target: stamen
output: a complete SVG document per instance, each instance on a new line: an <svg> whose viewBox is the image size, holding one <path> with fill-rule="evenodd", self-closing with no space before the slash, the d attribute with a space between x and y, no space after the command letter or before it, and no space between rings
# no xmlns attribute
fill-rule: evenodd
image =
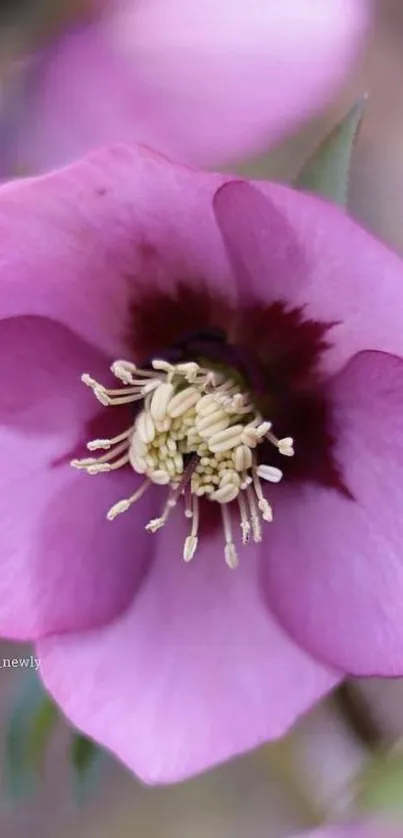
<svg viewBox="0 0 403 838"><path fill-rule="evenodd" d="M93 466L107 463L120 453L127 450L127 442L123 442L114 449L105 454L98 458L88 458L78 459L72 460L70 464L75 468L82 469L80 468L88 469L93 467ZM109 469L102 469L104 470L110 470ZM89 473L95 473L94 471Z"/></svg>
<svg viewBox="0 0 403 838"><path fill-rule="evenodd" d="M263 520L267 522L272 522L273 518L272 508L263 494L262 490L256 470L254 467L253 472L253 482L255 491L258 501L258 507L262 514Z"/></svg>
<svg viewBox="0 0 403 838"><path fill-rule="evenodd" d="M190 488L190 483L186 488L184 493L185 497L185 517L190 518L192 518L193 514L192 500L192 496Z"/></svg>
<svg viewBox="0 0 403 838"><path fill-rule="evenodd" d="M141 485L137 491L129 498L120 500L113 506L109 510L106 517L108 521L113 521L115 517L127 511L133 503L140 499L147 489L151 485L151 481L147 478L146 478Z"/></svg>
<svg viewBox="0 0 403 838"><path fill-rule="evenodd" d="M250 511L250 516L252 528L253 538L254 542L258 543L262 541L262 537L260 520L258 512L256 506L255 499L252 488L249 485L246 490Z"/></svg>
<svg viewBox="0 0 403 838"><path fill-rule="evenodd" d="M101 449L107 449L123 440L128 439L133 432L133 428L131 427L121 434L111 439L98 439L88 442L87 445L88 450L93 451Z"/></svg>
<svg viewBox="0 0 403 838"><path fill-rule="evenodd" d="M292 437L288 437L278 441L278 448L280 453L284 456L290 456L288 457L294 456L293 441Z"/></svg>
<svg viewBox="0 0 403 838"><path fill-rule="evenodd" d="M161 377L151 370L142 370L137 368L136 365L124 360L118 360L113 363L110 369L114 376L127 385L136 384L141 384L141 377L148 379L160 378ZM140 380L138 381L133 378L133 374L139 376Z"/></svg>
<svg viewBox="0 0 403 838"><path fill-rule="evenodd" d="M279 469L268 465L263 464L258 466L256 470L259 477L270 482L276 483L280 482L283 476L283 472Z"/></svg>
<svg viewBox="0 0 403 838"><path fill-rule="evenodd" d="M100 473L106 472L110 472L118 469L129 462L129 456L127 452L120 458L117 461L112 463L108 462L97 462L94 464L87 467L87 473L93 475Z"/></svg>
<svg viewBox="0 0 403 838"><path fill-rule="evenodd" d="M173 365L166 361L161 359L154 359L152 362L152 366L154 370L161 371L167 373L173 372L175 371L175 367Z"/></svg>
<svg viewBox="0 0 403 838"><path fill-rule="evenodd" d="M185 540L183 555L184 560L188 562L192 559L196 551L198 544L199 511L199 505L197 496L193 496L192 509L192 522L191 533Z"/></svg>
<svg viewBox="0 0 403 838"><path fill-rule="evenodd" d="M271 433L267 433L266 436L271 441L274 446L278 448L280 454L284 456L294 456L293 439L294 438L288 437L282 439L278 439Z"/></svg>
<svg viewBox="0 0 403 838"><path fill-rule="evenodd" d="M123 360L117 360L112 364L110 369L114 376L120 380L127 385L133 383L133 374L137 374L137 369L136 365L127 361Z"/></svg>
<svg viewBox="0 0 403 838"><path fill-rule="evenodd" d="M199 497L220 503L225 539L225 561L231 569L238 565L238 557L233 538L229 504L237 500L243 545L247 544L251 535L256 543L262 540L261 516L265 521L272 521L272 509L263 494L260 478L276 484L282 479L282 471L269 464L258 465L256 449L266 437L285 457L294 455L292 437L278 439L271 432L271 426L254 407L250 393L242 388L238 382L223 373L207 369L192 361L174 365L162 359L154 359L151 370L141 370L129 361L117 360L110 369L124 386L119 389L108 389L86 373L81 377L84 384L91 388L96 398L105 406L124 405L142 401L142 406L131 426L111 439L94 439L86 444L89 451L106 451L101 456L73 460L72 465L91 474L113 471L130 464L134 471L145 476L143 483L131 497L119 500L107 513L108 521L127 511L142 495L151 483L170 487L160 517L151 519L145 528L152 533L164 526L180 498L184 498L184 515L191 520L191 528L183 547L183 558L188 563L194 556L199 542Z"/></svg>
<svg viewBox="0 0 403 838"><path fill-rule="evenodd" d="M247 509L245 501L243 495L242 490L237 497L240 515L240 525L242 533L242 542L244 545L248 543L250 539L250 535L251 527L248 517Z"/></svg>
<svg viewBox="0 0 403 838"><path fill-rule="evenodd" d="M104 390L98 390L94 392L99 401L105 406L116 406L133 403L133 402L140 401L144 399L144 394L140 393L136 394L123 396L119 397L111 396Z"/></svg>
<svg viewBox="0 0 403 838"><path fill-rule="evenodd" d="M238 565L238 560L236 548L233 542L231 520L229 511L226 505L222 505L221 509L225 540L225 560L227 564L231 569L235 569Z"/></svg>
<svg viewBox="0 0 403 838"><path fill-rule="evenodd" d="M176 487L172 489L169 495L161 517L156 519L152 519L146 526L146 531L154 532L164 526L172 510L176 505L179 497L186 487L197 464L197 458L193 456L187 467L180 482Z"/></svg>

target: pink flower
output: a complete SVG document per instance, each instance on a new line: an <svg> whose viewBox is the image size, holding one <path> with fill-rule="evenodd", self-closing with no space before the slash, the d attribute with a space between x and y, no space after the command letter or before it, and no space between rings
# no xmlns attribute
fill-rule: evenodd
<svg viewBox="0 0 403 838"><path fill-rule="evenodd" d="M402 570L403 368L403 263L335 207L277 184L250 184L177 166L149 151L117 147L47 176L5 185L0 192L2 443L0 632L12 638L37 639L43 681L73 723L104 744L145 780L171 782L284 733L297 717L334 686L345 673L401 675L403 670ZM141 488L142 498L116 506ZM101 462L76 462L90 456Z"/></svg>
<svg viewBox="0 0 403 838"><path fill-rule="evenodd" d="M325 827L317 830L301 833L293 838L403 838L403 827L389 822L367 822Z"/></svg>
<svg viewBox="0 0 403 838"><path fill-rule="evenodd" d="M270 0L114 0L101 15L102 3L93 19L70 27L44 50L33 56L21 77L18 91L11 91L9 108L3 106L2 168L4 173L43 171L80 157L87 150L115 141L147 143L186 162L209 163L231 159L266 147L323 104L342 82L363 39L367 18L367 0L288 0L284 3Z"/></svg>

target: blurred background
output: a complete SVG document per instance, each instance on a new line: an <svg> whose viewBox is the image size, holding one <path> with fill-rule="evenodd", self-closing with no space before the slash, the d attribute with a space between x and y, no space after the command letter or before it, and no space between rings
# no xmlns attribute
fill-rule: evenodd
<svg viewBox="0 0 403 838"><path fill-rule="evenodd" d="M67 838L72 835L90 838L242 838L279 838L320 822L323 816L342 816L353 807L356 790L366 777L370 790L361 806L396 806L403 795L403 773L398 756L403 729L403 682L370 680L352 685L349 692L349 710L330 699L298 723L285 742L268 746L198 778L170 788L146 789L110 758L104 759L96 785L84 805L79 805L72 790L71 773L67 758L69 735L61 723L47 753L44 774L34 792L11 799L4 770L0 779L0 838ZM337 99L325 113L303 126L296 134L259 158L240 161L230 169L258 177L290 180L314 146L364 91L370 93L365 116L355 152L351 175L350 210L366 226L403 255L403 0L376 0L376 24L365 51ZM39 27L38 3L3 1L0 5L0 148L5 177L11 175L5 156L10 153L10 124L22 96L14 60L27 69L34 44L61 25L63 13L68 17L75 6L81 14L88 13L78 0L70 0L63 5L42 2ZM11 710L22 679L21 671L2 669L0 673L0 732L4 741ZM386 748L386 769L368 782L368 770L373 771L371 752L381 742ZM0 649L0 658L21 654L20 648L4 643ZM368 722L365 730L350 722L353 713Z"/></svg>

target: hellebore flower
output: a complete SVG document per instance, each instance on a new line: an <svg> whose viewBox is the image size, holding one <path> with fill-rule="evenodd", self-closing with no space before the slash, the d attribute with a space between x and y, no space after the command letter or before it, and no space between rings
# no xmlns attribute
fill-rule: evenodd
<svg viewBox="0 0 403 838"><path fill-rule="evenodd" d="M346 673L391 675L403 673L401 594L403 387L403 262L336 208L279 184L252 184L179 166L146 149L117 147L45 176L4 185L0 192L1 283L0 328L2 466L0 631L9 637L37 640L43 681L73 723L109 748L147 781L174 781L281 734Z"/></svg>
<svg viewBox="0 0 403 838"><path fill-rule="evenodd" d="M367 20L367 0L288 0L284 3L271 0L169 0L117 0L111 4L90 2L85 20L73 21L38 50L32 46L28 63L19 65L16 82L10 90L9 105L3 107L2 122L3 145L1 151L3 176L43 171L76 159L91 149L117 141L146 143L185 162L212 164L263 149L325 103L345 77L363 39ZM78 15L74 4L72 16Z"/></svg>

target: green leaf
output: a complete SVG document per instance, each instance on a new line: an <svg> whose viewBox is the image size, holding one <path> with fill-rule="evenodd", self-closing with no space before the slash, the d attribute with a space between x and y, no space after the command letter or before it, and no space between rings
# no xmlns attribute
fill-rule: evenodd
<svg viewBox="0 0 403 838"><path fill-rule="evenodd" d="M349 176L351 161L357 137L364 113L366 97L357 102L345 117L324 140L313 156L309 158L300 171L293 185L301 190L317 194L343 207L347 205L348 198Z"/></svg>
<svg viewBox="0 0 403 838"><path fill-rule="evenodd" d="M86 802L95 785L98 778L99 769L101 761L104 756L104 752L91 740L81 734L73 733L70 748L70 756L73 769L73 785L77 802L82 805Z"/></svg>
<svg viewBox="0 0 403 838"><path fill-rule="evenodd" d="M25 674L6 728L5 755L5 770L6 786L10 794L14 797L18 797L32 791L38 774L43 768L47 745L54 729L58 718L58 711L55 704L46 693L39 678L33 671Z"/></svg>
<svg viewBox="0 0 403 838"><path fill-rule="evenodd" d="M357 780L356 804L361 811L370 812L388 812L392 814L403 814L403 752L392 751L375 757Z"/></svg>

